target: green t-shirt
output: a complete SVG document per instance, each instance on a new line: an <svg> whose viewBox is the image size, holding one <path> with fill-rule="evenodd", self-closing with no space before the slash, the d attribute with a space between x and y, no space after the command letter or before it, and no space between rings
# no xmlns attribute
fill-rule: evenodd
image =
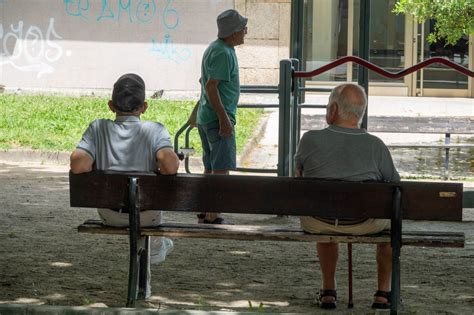
<svg viewBox="0 0 474 315"><path fill-rule="evenodd" d="M207 94L205 90L205 84L211 78L220 81L218 87L220 98L229 118L234 125L236 122L236 113L240 92L239 68L237 58L234 49L221 40L218 39L211 43L204 53L201 68L201 90L200 105L198 110L197 119L197 124L207 124L218 120L218 117L213 108L210 102Z"/></svg>

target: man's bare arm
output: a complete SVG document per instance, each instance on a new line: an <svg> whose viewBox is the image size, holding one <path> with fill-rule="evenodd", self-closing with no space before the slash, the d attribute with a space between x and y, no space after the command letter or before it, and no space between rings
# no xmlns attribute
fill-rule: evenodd
<svg viewBox="0 0 474 315"><path fill-rule="evenodd" d="M206 84L205 89L212 106L218 117L219 121L220 128L219 132L220 136L225 137L231 136L233 132L232 124L225 110L224 106L221 101L218 89L218 86L220 82L219 80L209 79Z"/></svg>
<svg viewBox="0 0 474 315"><path fill-rule="evenodd" d="M298 167L296 167L295 170L294 177L303 177L303 169Z"/></svg>
<svg viewBox="0 0 474 315"><path fill-rule="evenodd" d="M85 152L85 151L79 149L75 149L72 153L70 157L70 168L72 173L77 174L88 172L92 171L92 167L94 162L90 155Z"/></svg>
<svg viewBox="0 0 474 315"><path fill-rule="evenodd" d="M173 175L177 173L179 166L179 160L177 156L174 151L170 148L164 148L159 150L158 150L156 154L157 164L159 166L159 170L160 174L167 175Z"/></svg>
<svg viewBox="0 0 474 315"><path fill-rule="evenodd" d="M188 120L189 125L194 128L197 127L197 115L199 104L199 100L195 105L191 114Z"/></svg>

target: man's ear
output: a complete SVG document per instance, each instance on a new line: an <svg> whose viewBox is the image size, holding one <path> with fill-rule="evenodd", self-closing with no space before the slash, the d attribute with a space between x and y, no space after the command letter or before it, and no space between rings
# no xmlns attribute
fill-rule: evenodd
<svg viewBox="0 0 474 315"><path fill-rule="evenodd" d="M142 107L141 110L141 114L145 113L148 107L148 106L147 102L144 102Z"/></svg>
<svg viewBox="0 0 474 315"><path fill-rule="evenodd" d="M113 103L112 100L109 100L108 105L110 110L114 113L118 112L117 111L115 108Z"/></svg>
<svg viewBox="0 0 474 315"><path fill-rule="evenodd" d="M333 102L327 107L326 120L329 125L333 124L336 120L338 115L338 106L336 102Z"/></svg>

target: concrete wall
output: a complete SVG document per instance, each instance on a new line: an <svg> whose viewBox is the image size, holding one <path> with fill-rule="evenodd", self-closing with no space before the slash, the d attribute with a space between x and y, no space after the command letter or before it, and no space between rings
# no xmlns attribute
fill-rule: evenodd
<svg viewBox="0 0 474 315"><path fill-rule="evenodd" d="M289 58L290 29L291 21L291 0L236 0L235 5L237 10L249 18L248 27L248 32L245 45L237 47L237 53L239 57L239 63L241 70L241 78L243 84L259 84L266 85L270 84L274 85L278 84L279 76L279 63L281 59Z"/></svg>
<svg viewBox="0 0 474 315"><path fill-rule="evenodd" d="M247 44L237 49L244 84L256 83L273 84L277 82L279 59L288 57L290 1L220 0L200 0L196 1L176 0L0 0L0 85L4 85L7 89L72 91L86 92L110 88L118 76L126 72L135 72L143 75L149 90L188 91L198 90L201 56L210 41L216 39L217 29L215 21L217 15L225 9L236 8L249 17L249 30Z"/></svg>

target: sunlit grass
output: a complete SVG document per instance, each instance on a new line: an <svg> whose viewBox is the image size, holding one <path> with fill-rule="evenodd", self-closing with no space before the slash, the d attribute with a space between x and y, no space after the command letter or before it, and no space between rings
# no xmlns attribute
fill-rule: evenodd
<svg viewBox="0 0 474 315"><path fill-rule="evenodd" d="M0 99L0 149L7 149L18 148L33 149L43 151L69 151L73 150L90 122L96 119L102 118L113 119L114 115L107 107L108 98L94 97L72 97L33 95L21 95L1 94ZM160 122L166 126L173 138L181 126L185 124L194 105L194 101L148 100L149 108L141 119ZM238 124L236 128L238 151L242 149L254 132L259 120L263 113L262 109L240 109L238 115ZM191 147L195 148L198 154L201 152L199 137L197 131L193 130L190 136ZM179 145L184 145L184 135Z"/></svg>

